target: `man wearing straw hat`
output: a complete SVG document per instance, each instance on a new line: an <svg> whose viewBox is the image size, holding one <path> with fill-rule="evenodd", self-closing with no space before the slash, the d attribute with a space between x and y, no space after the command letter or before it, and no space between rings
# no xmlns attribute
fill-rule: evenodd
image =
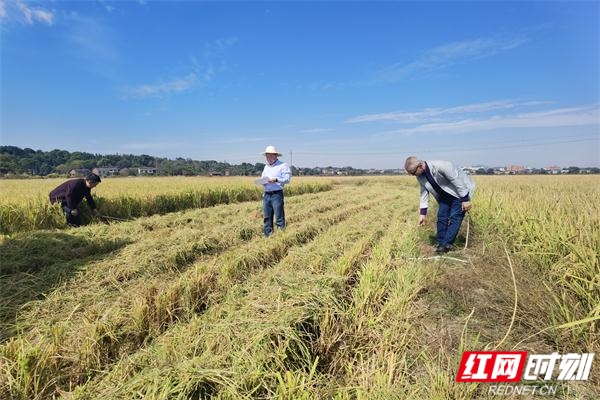
<svg viewBox="0 0 600 400"><path fill-rule="evenodd" d="M264 189L263 201L264 233L265 237L270 236L273 232L273 221L275 218L275 223L279 229L284 230L285 226L284 200L283 189L284 185L290 182L292 173L290 167L285 163L277 158L282 155L273 145L268 145L262 155L265 156L267 162L263 170L260 181Z"/></svg>
<svg viewBox="0 0 600 400"><path fill-rule="evenodd" d="M471 199L476 186L467 175L448 161L428 161L420 160L416 157L410 156L405 161L405 168L406 172L416 177L420 185L420 212L418 226L424 225L427 213L429 192L435 197L439 204L438 213L436 238L437 244L435 253L445 253L454 249L453 244L457 235L466 212L471 209Z"/></svg>

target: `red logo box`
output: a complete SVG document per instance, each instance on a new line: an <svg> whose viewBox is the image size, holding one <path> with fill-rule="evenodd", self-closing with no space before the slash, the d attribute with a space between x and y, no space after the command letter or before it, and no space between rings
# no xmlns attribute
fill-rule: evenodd
<svg viewBox="0 0 600 400"><path fill-rule="evenodd" d="M513 352L491 351L467 351L463 353L456 378L456 382L518 382L521 378L525 362L528 353L523 351Z"/></svg>

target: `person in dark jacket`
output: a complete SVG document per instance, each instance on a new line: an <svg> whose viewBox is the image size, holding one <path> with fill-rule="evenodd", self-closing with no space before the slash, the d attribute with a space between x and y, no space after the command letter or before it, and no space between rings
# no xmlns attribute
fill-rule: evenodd
<svg viewBox="0 0 600 400"><path fill-rule="evenodd" d="M100 214L91 193L91 189L97 186L101 181L100 176L93 173L88 173L84 179L82 178L69 180L63 183L50 192L50 202L53 204L60 201L62 208L65 213L67 224L71 226L81 226L81 221L80 214L78 208L80 202L85 198L94 215L99 216Z"/></svg>

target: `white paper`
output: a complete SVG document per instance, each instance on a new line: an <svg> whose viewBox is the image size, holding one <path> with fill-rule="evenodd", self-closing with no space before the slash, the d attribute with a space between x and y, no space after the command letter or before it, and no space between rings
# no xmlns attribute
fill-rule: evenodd
<svg viewBox="0 0 600 400"><path fill-rule="evenodd" d="M269 178L267 177L263 177L259 179L257 179L253 182L257 185L262 186L268 183L269 182Z"/></svg>

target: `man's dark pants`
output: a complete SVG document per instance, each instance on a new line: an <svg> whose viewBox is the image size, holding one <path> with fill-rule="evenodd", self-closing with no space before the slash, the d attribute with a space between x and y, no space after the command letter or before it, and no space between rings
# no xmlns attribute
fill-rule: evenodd
<svg viewBox="0 0 600 400"><path fill-rule="evenodd" d="M70 209L66 203L67 202L62 202L61 205L66 217L66 219L67 225L74 226L81 226L81 219L79 213L75 216L71 214L72 209Z"/></svg>
<svg viewBox="0 0 600 400"><path fill-rule="evenodd" d="M436 238L438 245L444 246L453 244L459 232L461 224L465 214L462 210L462 202L460 199L452 197L452 199L448 199L440 200L439 202L437 226L437 233Z"/></svg>

